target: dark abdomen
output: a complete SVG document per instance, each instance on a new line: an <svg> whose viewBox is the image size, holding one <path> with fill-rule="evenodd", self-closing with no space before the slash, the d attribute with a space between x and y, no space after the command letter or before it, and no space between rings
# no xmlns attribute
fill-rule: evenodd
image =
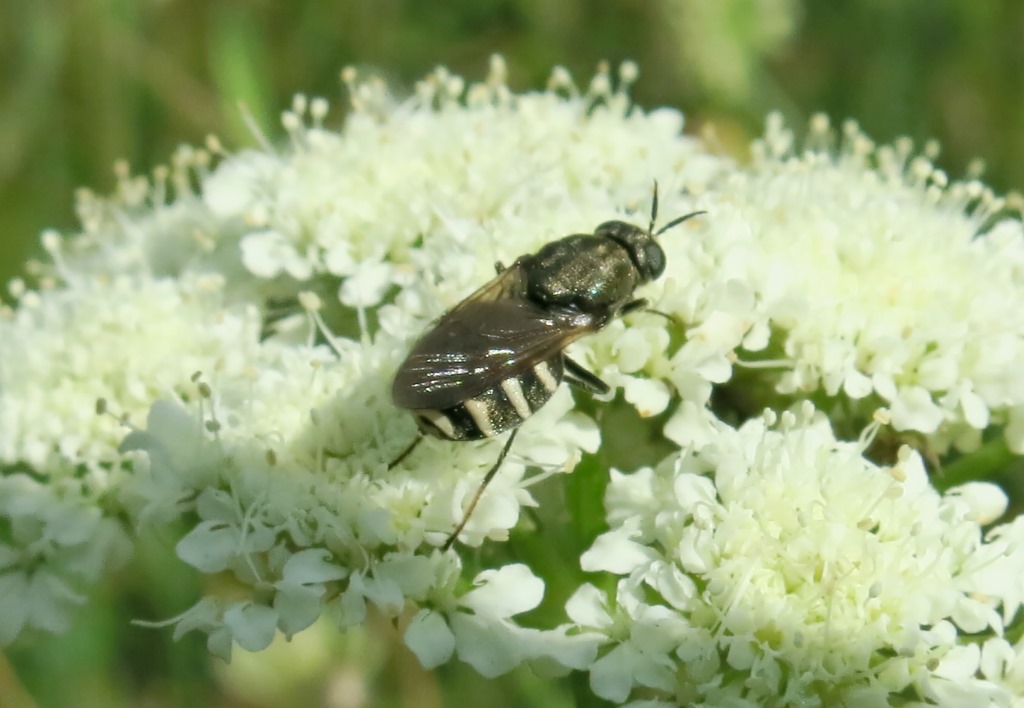
<svg viewBox="0 0 1024 708"><path fill-rule="evenodd" d="M457 441L482 439L495 436L519 426L526 418L546 403L555 392L563 377L564 368L561 353L547 361L539 363L519 375L507 379L490 389L456 405L445 409L421 409L413 411L421 431L432 436Z"/></svg>

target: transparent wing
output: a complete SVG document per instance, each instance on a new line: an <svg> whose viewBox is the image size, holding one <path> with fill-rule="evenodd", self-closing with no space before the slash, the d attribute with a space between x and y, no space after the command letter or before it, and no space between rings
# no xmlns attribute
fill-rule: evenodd
<svg viewBox="0 0 1024 708"><path fill-rule="evenodd" d="M543 309L523 299L476 299L472 296L441 318L415 345L395 376L392 393L395 404L408 409L445 409L481 393L555 355L576 339L599 328L599 322L591 315L568 309Z"/></svg>
<svg viewBox="0 0 1024 708"><path fill-rule="evenodd" d="M475 303L486 302L491 302L504 299L524 299L526 292L526 278L525 271L522 265L522 259L518 259L510 267L502 269L494 278L455 306L441 318L443 319Z"/></svg>

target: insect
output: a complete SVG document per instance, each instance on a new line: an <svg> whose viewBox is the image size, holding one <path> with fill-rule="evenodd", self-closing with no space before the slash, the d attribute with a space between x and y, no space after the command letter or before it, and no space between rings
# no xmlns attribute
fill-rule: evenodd
<svg viewBox="0 0 1024 708"><path fill-rule="evenodd" d="M518 426L551 398L562 381L590 393L607 394L609 386L564 353L569 343L599 330L616 317L646 307L647 300L633 298L636 288L661 276L666 266L665 254L655 237L704 211L681 215L654 232L658 208L658 190L655 182L648 230L618 220L601 223L592 234L573 234L547 244L534 254L520 256L507 269L498 262L496 277L448 311L421 336L397 371L391 392L395 405L414 413L421 433L389 467L394 467L409 455L426 435L454 441L480 440L512 431L493 466L488 470L457 526L441 548L449 549L467 522L485 490L506 457L518 431Z"/></svg>

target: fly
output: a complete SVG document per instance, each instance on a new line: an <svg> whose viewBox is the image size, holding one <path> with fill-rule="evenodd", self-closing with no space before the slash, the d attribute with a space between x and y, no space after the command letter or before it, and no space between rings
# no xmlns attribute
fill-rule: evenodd
<svg viewBox="0 0 1024 708"><path fill-rule="evenodd" d="M453 441L481 440L512 431L493 466L486 473L460 521L441 548L451 548L508 453L518 431L518 426L552 397L562 381L595 395L610 391L602 380L566 355L565 350L575 340L604 328L614 318L647 306L647 300L633 297L636 288L661 276L666 266L665 254L655 237L704 211L679 216L655 231L659 195L655 182L649 227L645 229L618 220L601 223L592 234L573 234L548 244L535 253L518 257L507 269L498 263L496 277L448 311L422 335L398 369L391 389L394 404L413 413L421 433L389 467L394 467L413 451L425 434Z"/></svg>

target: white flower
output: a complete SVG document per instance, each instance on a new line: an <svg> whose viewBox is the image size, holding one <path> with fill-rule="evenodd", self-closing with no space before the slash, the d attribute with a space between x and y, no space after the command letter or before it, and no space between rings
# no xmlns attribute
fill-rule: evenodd
<svg viewBox="0 0 1024 708"><path fill-rule="evenodd" d="M981 646L978 662L981 673L985 678L995 684L1012 697L1012 705L1018 708L1024 704L1024 643L1018 641L1014 646L1002 638L992 638L985 641Z"/></svg>
<svg viewBox="0 0 1024 708"><path fill-rule="evenodd" d="M811 700L826 684L837 700L871 689L897 694L914 688L927 694L929 668L957 645L956 624L967 633L1000 632L1019 604L1019 554L1003 539L982 540L978 512L991 506L981 491L942 497L929 486L919 457L905 448L892 468L877 467L864 459L858 444L836 442L824 418L806 405L798 417L786 412L777 431L754 419L735 431L721 424L715 437L698 452L672 457L655 469L614 475L606 497L611 527L582 558L583 569L622 575L615 604L631 618L625 625L613 623L606 610L580 610L583 596L590 608L607 602L586 585L566 609L581 627L603 629L610 643L606 655L590 668L595 691L611 700L624 701L638 681L663 693L716 703L728 695L757 703L782 696L785 706ZM659 631L671 631L660 645L647 637L638 649L634 635L642 626L636 606L657 614ZM994 610L1003 596L1009 604L1006 619ZM939 634L932 629L946 623L951 631ZM636 589L646 585L658 602Z"/></svg>
<svg viewBox="0 0 1024 708"><path fill-rule="evenodd" d="M598 696L622 704L636 685L671 693L674 688L677 665L671 653L693 633L693 628L682 618L666 607L652 606L642 602L642 590L633 582L619 581L615 602L615 617L610 613L609 608L598 590L591 585L581 586L567 604L566 609L571 620L585 629L602 631L619 643L591 665L591 687Z"/></svg>
<svg viewBox="0 0 1024 708"><path fill-rule="evenodd" d="M590 665L595 658L599 636L592 633L568 633L566 627L545 631L520 627L511 621L511 617L535 608L541 601L545 583L522 564L513 564L491 571L481 572L474 581L474 588L457 599L446 598L438 609L422 609L412 619L406 631L405 642L428 669L446 662L455 654L486 677L498 676L526 660L554 662L546 670L580 669Z"/></svg>
<svg viewBox="0 0 1024 708"><path fill-rule="evenodd" d="M1019 219L996 218L1004 203L978 181L952 182L925 157L913 155L908 140L877 148L852 122L843 125L842 146L834 152L829 146L829 122L815 117L805 148L798 152L794 136L773 115L764 139L754 146L754 163L749 170L729 174L709 191L706 205L714 214L714 226L703 245L719 267L750 289L756 304L739 311L753 323L769 324L778 334L778 348L758 356L782 360L779 391L803 396L816 391L857 401L874 394L861 414L864 421L881 401L890 408L894 428L935 435L935 440L977 445L977 438L962 437L959 428L985 429L993 416L1003 422L1024 403L1024 372L1018 364L1024 354L1024 323L1018 306L1024 297L1020 274L1024 268L1024 230ZM1010 441L1016 451L1024 450L1016 431Z"/></svg>
<svg viewBox="0 0 1024 708"><path fill-rule="evenodd" d="M24 474L10 474L0 478L0 518L4 519L7 533L0 545L0 645L6 645L29 627L57 633L66 631L71 622L73 610L85 602L84 590L106 570L115 569L126 561L130 548L126 533L119 523L102 516L94 495L71 481L45 484Z"/></svg>
<svg viewBox="0 0 1024 708"><path fill-rule="evenodd" d="M484 676L497 676L520 663L525 658L521 653L522 642L517 641L516 633L524 631L507 620L513 616L534 608L541 600L545 584L524 565L512 565L493 571L483 571L474 582L475 588L457 600L457 605L448 612L441 613L426 609L420 611L412 620L405 636L406 643L425 667L430 668L446 662L457 648L460 659L471 664Z"/></svg>
<svg viewBox="0 0 1024 708"><path fill-rule="evenodd" d="M87 465L94 474L117 458L116 448L125 431L112 417L96 415L97 400L104 399L128 420L138 420L157 398L187 395L195 388L189 380L196 371L205 371L214 381L219 374L237 376L246 368L258 345L260 315L253 306L226 306L224 277L198 274L176 280L124 275L108 277L85 276L63 288L25 293L10 321L0 320L0 338L4 343L4 355L0 360L0 463L21 463L52 474L72 463Z"/></svg>

